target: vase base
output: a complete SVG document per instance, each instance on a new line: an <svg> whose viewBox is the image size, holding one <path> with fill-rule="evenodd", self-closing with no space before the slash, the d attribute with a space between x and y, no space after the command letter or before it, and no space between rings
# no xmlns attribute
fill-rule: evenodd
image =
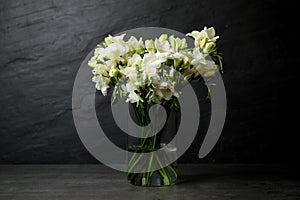
<svg viewBox="0 0 300 200"><path fill-rule="evenodd" d="M178 179L178 171L177 166L176 166L172 164L159 170L153 172L139 173L128 173L127 175L128 181L129 179L130 184L138 186L152 187L171 186L176 184Z"/></svg>

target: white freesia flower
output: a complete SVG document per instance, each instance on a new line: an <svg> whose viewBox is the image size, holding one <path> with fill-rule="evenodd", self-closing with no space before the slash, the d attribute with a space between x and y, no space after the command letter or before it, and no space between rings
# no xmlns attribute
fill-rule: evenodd
<svg viewBox="0 0 300 200"><path fill-rule="evenodd" d="M137 89L136 85L133 84L129 82L130 83L126 83L126 85L122 85L122 88L124 92L128 94L127 97L126 102L134 103L138 102L140 98L138 94L134 91Z"/></svg>
<svg viewBox="0 0 300 200"><path fill-rule="evenodd" d="M157 95L166 100L170 100L172 98L173 94L173 88L171 87L167 87L169 86L168 84L165 86L159 85L161 86L157 89L156 93L157 91Z"/></svg>
<svg viewBox="0 0 300 200"><path fill-rule="evenodd" d="M199 32L200 31L192 31L192 32L187 34L187 36L189 36L193 37L193 38L198 40L199 39L200 41L205 38L206 38L211 41L215 42L219 37L220 36L215 36L215 31L213 27L211 27L207 29L207 27L203 27L205 28L203 30ZM195 46L197 47L196 44Z"/></svg>
<svg viewBox="0 0 300 200"><path fill-rule="evenodd" d="M108 60L104 62L102 60L100 63L96 63L93 68L92 73L95 75L99 74L100 75L106 76L110 75L107 73L112 69L110 68L114 68L116 65L116 63L111 61L112 60Z"/></svg>
<svg viewBox="0 0 300 200"><path fill-rule="evenodd" d="M140 55L135 53L133 56L128 59L128 64L126 65L131 66L140 66L142 65L142 61L143 61L141 56Z"/></svg>
<svg viewBox="0 0 300 200"><path fill-rule="evenodd" d="M138 74L137 74L138 72L136 68L137 67L124 67L126 68L122 69L122 71L127 78L129 78L129 81L134 84L137 85L138 85Z"/></svg>
<svg viewBox="0 0 300 200"><path fill-rule="evenodd" d="M127 66L122 69L122 71L125 75L125 76L129 78L129 81L136 85L140 84L139 83L138 80L138 76L139 68L142 64L142 59L140 55L136 54L133 55L133 56L128 59Z"/></svg>
<svg viewBox="0 0 300 200"><path fill-rule="evenodd" d="M155 41L155 46L158 52L162 53L164 52L168 52L170 49L170 45L168 41L166 41L160 42L157 38Z"/></svg>
<svg viewBox="0 0 300 200"><path fill-rule="evenodd" d="M157 74L157 69L154 67L150 65L145 65L142 67L143 75L143 80L145 81L147 78L153 80L154 78L154 80L159 78L159 76Z"/></svg>
<svg viewBox="0 0 300 200"><path fill-rule="evenodd" d="M122 56L124 56L129 50L128 46L124 44L112 43L106 48L104 53L102 53L103 57L107 57L109 59L113 61L118 61L122 60Z"/></svg>
<svg viewBox="0 0 300 200"><path fill-rule="evenodd" d="M205 60L206 55L200 52L199 48L195 48L191 54L191 55L193 59L191 60L191 64L193 65L202 64L206 64L206 58Z"/></svg>
<svg viewBox="0 0 300 200"><path fill-rule="evenodd" d="M187 36L190 36L194 38L195 42L195 48L200 47L206 51L205 53L208 53L208 49L209 51L210 49L219 37L220 36L215 36L215 31L213 27L211 27L207 29L207 27L204 27L204 28L201 32L197 31L192 31L192 32L187 34ZM208 45L207 47L205 46Z"/></svg>
<svg viewBox="0 0 300 200"><path fill-rule="evenodd" d="M162 53L158 52L156 54L156 59L160 61L161 63L166 62L169 57L170 57L171 53L169 52Z"/></svg>
<svg viewBox="0 0 300 200"><path fill-rule="evenodd" d="M174 87L172 83L169 81L163 81L157 84L153 84L154 86L154 92L151 98L152 98L153 101L157 103L161 102L162 99L169 101L173 96L178 97L180 97L179 96L178 92L176 92Z"/></svg>
<svg viewBox="0 0 300 200"><path fill-rule="evenodd" d="M93 74L96 75L102 75L107 76L107 74L108 76L107 71L109 71L109 68L104 64L96 64L93 70L92 71Z"/></svg>
<svg viewBox="0 0 300 200"><path fill-rule="evenodd" d="M139 101L139 99L140 99L138 94L137 94L133 91L134 92L130 92L128 95L128 97L126 101L126 102L135 103Z"/></svg>
<svg viewBox="0 0 300 200"><path fill-rule="evenodd" d="M168 57L169 54L167 53L158 53L160 52L156 53L150 52L144 55L142 65L149 65L153 67L158 68L161 66L161 63L166 61Z"/></svg>
<svg viewBox="0 0 300 200"><path fill-rule="evenodd" d="M175 38L173 35L169 37L169 41L171 45L171 48L176 52L177 52L183 49L187 48L187 43L185 38L181 39L177 37Z"/></svg>
<svg viewBox="0 0 300 200"><path fill-rule="evenodd" d="M94 53L94 57L99 61L103 61L104 56L106 55L106 51L105 48L101 47L100 48L96 48Z"/></svg>
<svg viewBox="0 0 300 200"><path fill-rule="evenodd" d="M88 65L93 68L95 68L98 63L97 58L97 56L95 55L88 61Z"/></svg>
<svg viewBox="0 0 300 200"><path fill-rule="evenodd" d="M218 69L218 68L214 61L206 59L206 55L200 52L199 48L195 48L197 49L194 49L192 54L193 58L193 59L191 62L192 66L193 64L192 72L195 73L196 76L200 74L203 76L207 77L208 76L214 75L214 74Z"/></svg>
<svg viewBox="0 0 300 200"><path fill-rule="evenodd" d="M143 71L143 77L144 81L147 77L150 79L155 79L159 78L158 74L157 73L157 69L160 68L162 62L165 62L167 58L167 54L149 52L149 53L144 55L143 60L142 67L141 71Z"/></svg>
<svg viewBox="0 0 300 200"><path fill-rule="evenodd" d="M142 39L141 37L138 41L134 36L131 36L129 40L128 39L127 43L129 46L130 50L138 50L145 47L144 46Z"/></svg>
<svg viewBox="0 0 300 200"><path fill-rule="evenodd" d="M129 93L135 91L137 89L136 85L132 84L134 83L128 82L130 83L126 83L124 90L125 91Z"/></svg>
<svg viewBox="0 0 300 200"><path fill-rule="evenodd" d="M170 45L167 39L168 38L166 34L164 34L160 36L159 39L156 38L154 43L155 47L159 53L162 53L170 51Z"/></svg>
<svg viewBox="0 0 300 200"><path fill-rule="evenodd" d="M182 52L183 53L179 52L176 52L172 54L168 57L171 58L174 62L173 61L175 69L177 69L178 65L183 63L183 65L187 65L189 61L190 58Z"/></svg>
<svg viewBox="0 0 300 200"><path fill-rule="evenodd" d="M105 97L107 94L107 90L109 87L109 80L108 78L101 75L97 75L93 77L92 80L92 81L96 83L95 87L96 87L97 90L101 90L102 93Z"/></svg>
<svg viewBox="0 0 300 200"><path fill-rule="evenodd" d="M170 58L178 60L183 60L184 61L184 65L185 63L186 65L189 60L189 58L186 54L178 52L176 52L170 56Z"/></svg>
<svg viewBox="0 0 300 200"><path fill-rule="evenodd" d="M126 34L123 34L119 36L114 36L108 35L108 36L105 41L108 41L109 44L107 45L110 45L112 43L124 44L125 43L124 38Z"/></svg>

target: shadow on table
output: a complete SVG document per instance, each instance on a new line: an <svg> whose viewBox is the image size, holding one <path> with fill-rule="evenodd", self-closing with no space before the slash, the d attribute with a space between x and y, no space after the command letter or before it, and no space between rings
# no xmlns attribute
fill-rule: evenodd
<svg viewBox="0 0 300 200"><path fill-rule="evenodd" d="M224 175L212 173L207 173L209 174L199 174L187 175L183 175L179 176L178 182L177 185L193 183L197 183L204 182L211 180L216 179Z"/></svg>

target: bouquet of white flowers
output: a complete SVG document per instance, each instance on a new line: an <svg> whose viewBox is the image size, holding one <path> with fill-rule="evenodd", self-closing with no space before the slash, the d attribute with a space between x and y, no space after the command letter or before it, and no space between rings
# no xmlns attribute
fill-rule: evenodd
<svg viewBox="0 0 300 200"><path fill-rule="evenodd" d="M174 91L174 85L165 79L161 79L158 75L161 65L171 66L171 70L176 70L182 74L188 81L198 80L203 76L212 76L218 70L222 68L221 56L217 53L216 42L218 38L215 34L214 28L205 28L201 32L194 31L186 35L194 38L194 48L188 48L186 39L177 38L163 34L154 40L148 40L144 41L131 36L129 40L124 41L125 34L113 37L109 35L102 44L98 45L93 56L87 64L93 68L92 72L94 76L93 79L97 90L101 90L102 94L105 96L110 85L115 85L121 77L125 76L127 80L121 88L122 95L127 97L127 102L134 103L146 101L155 103L159 103L163 100L169 101L173 96L178 97L178 92ZM145 89L145 82L152 82ZM208 55L214 60L207 59ZM172 76L171 72L168 76Z"/></svg>
<svg viewBox="0 0 300 200"><path fill-rule="evenodd" d="M114 95L126 99L127 102L133 105L134 112L137 117L139 125L143 126L149 124L149 119L147 115L147 105L159 103L166 105L170 108L177 108L177 103L176 99L180 96L180 91L176 90L177 81L174 81L174 71L179 72L186 81L199 81L204 83L203 78L213 76L218 70L222 70L222 58L217 51L216 42L219 37L215 35L215 31L213 27L209 28L204 27L203 31L193 31L186 35L194 38L194 45L192 49L188 47L186 39L164 34L153 40L145 40L131 36L126 42L124 39L125 34L114 37L110 35L106 37L103 43L98 45L94 52L94 56L89 60L88 65L92 67L93 81L97 90L100 90L105 97L110 86L114 86L115 90ZM175 166L170 165L166 169L158 170L159 177L163 180L161 185L172 185L177 178L177 171ZM148 138L143 138L141 144L135 152L147 152L160 148L156 136ZM132 183L141 185L151 185L151 176L156 173L148 172L141 175L141 182L137 183L133 174L129 173L128 176ZM135 163L138 161L133 158L130 163Z"/></svg>

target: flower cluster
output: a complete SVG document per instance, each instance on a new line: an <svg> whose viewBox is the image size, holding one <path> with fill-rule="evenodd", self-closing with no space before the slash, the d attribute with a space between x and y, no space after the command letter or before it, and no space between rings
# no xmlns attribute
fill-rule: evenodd
<svg viewBox="0 0 300 200"><path fill-rule="evenodd" d="M215 36L215 31L213 27L209 28L205 28L201 31L193 31L186 36L191 36L194 40L194 47L189 49L185 38L180 38L163 34L158 38L143 41L141 37L138 39L132 36L126 41L124 39L125 34L114 37L110 35L106 37L103 43L98 45L94 52L94 56L89 60L88 65L93 68L92 72L94 76L92 80L95 84L96 89L101 91L104 96L106 95L110 85L115 86L120 81L118 92L119 95L126 98L127 102L134 103L142 102L146 101L151 103L159 103L163 101L168 101L175 97L179 97L180 92L175 90L175 85L177 83L173 81L174 70L180 73L187 81L198 80L202 77L206 77L213 76L217 70L222 69L221 56L217 53L216 44L218 36ZM166 72L162 66L168 66L169 70Z"/></svg>

